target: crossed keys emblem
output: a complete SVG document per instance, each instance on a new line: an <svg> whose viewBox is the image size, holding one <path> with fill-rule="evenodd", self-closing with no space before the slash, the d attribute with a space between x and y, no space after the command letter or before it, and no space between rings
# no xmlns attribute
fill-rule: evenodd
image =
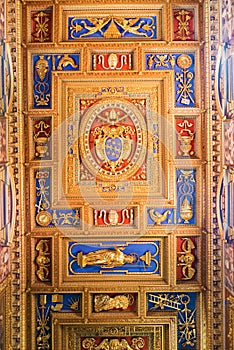
<svg viewBox="0 0 234 350"><path fill-rule="evenodd" d="M112 109L107 116L105 122L108 121L108 125L104 125L100 127L96 127L92 132L94 137L94 141L96 154L99 159L104 162L104 166L114 174L119 167L128 159L131 153L132 149L132 142L131 135L135 134L134 128L130 126L121 125L117 114L115 110L116 109ZM121 116L121 120L126 119L127 115ZM105 119L99 115L98 118Z"/></svg>

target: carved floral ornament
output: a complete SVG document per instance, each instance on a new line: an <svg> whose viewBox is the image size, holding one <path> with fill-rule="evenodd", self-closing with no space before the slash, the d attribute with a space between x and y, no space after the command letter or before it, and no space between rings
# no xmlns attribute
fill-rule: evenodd
<svg viewBox="0 0 234 350"><path fill-rule="evenodd" d="M0 166L1 166L6 163L7 163L8 158L7 139L7 119L5 118L1 118L0 121Z"/></svg>

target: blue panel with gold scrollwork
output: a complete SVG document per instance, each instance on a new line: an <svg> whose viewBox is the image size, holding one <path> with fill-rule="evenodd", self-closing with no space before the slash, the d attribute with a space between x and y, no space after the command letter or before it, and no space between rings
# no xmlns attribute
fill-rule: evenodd
<svg viewBox="0 0 234 350"><path fill-rule="evenodd" d="M148 225L153 225L157 226L159 225L174 224L174 209L170 208L148 208L147 212L148 216Z"/></svg>
<svg viewBox="0 0 234 350"><path fill-rule="evenodd" d="M49 225L47 226L66 226L70 227L71 226L80 227L81 222L80 221L80 208L72 208L68 209L53 209L48 211L51 215L52 219Z"/></svg>
<svg viewBox="0 0 234 350"><path fill-rule="evenodd" d="M67 312L76 314L81 312L81 300L82 296L81 293L66 293L62 294L42 294L36 295L36 341L37 349L51 349L52 317L51 312L56 312L65 313Z"/></svg>
<svg viewBox="0 0 234 350"><path fill-rule="evenodd" d="M194 54L175 54L167 53L163 54L159 53L158 54L150 53L146 53L146 70L174 70L175 92L175 107L194 107L195 105L194 79L195 75L194 68Z"/></svg>
<svg viewBox="0 0 234 350"><path fill-rule="evenodd" d="M135 38L139 39L140 38L157 39L156 20L156 16L144 17L130 17L125 18L116 16L109 16L97 18L81 18L73 16L69 16L68 19L68 40L87 39L99 39L103 38L108 39Z"/></svg>
<svg viewBox="0 0 234 350"><path fill-rule="evenodd" d="M41 226L52 227L56 226L71 227L81 227L81 222L80 218L81 208L59 208L59 209L51 207L50 182L50 169L42 169L35 172L36 184L36 200L35 204L36 212L35 211L36 216L35 218L37 226Z"/></svg>
<svg viewBox="0 0 234 350"><path fill-rule="evenodd" d="M146 53L146 70L173 70L175 66L176 62L176 54L162 54L160 53L156 54L150 53Z"/></svg>
<svg viewBox="0 0 234 350"><path fill-rule="evenodd" d="M196 191L195 193L196 185L196 169L177 169L176 173L177 185L177 213L176 217L177 221L177 224L196 224Z"/></svg>
<svg viewBox="0 0 234 350"><path fill-rule="evenodd" d="M147 293L148 306L147 308L148 312L160 312L160 314L163 312L173 311L177 313L178 321L178 349L197 349L197 335L196 322L197 300L197 293L191 292L187 293L185 292L183 293Z"/></svg>
<svg viewBox="0 0 234 350"><path fill-rule="evenodd" d="M52 96L51 89L51 80L52 62L51 55L34 55L33 58L34 79L33 83L34 89L33 94L34 100L33 107L43 109L48 108L46 109L51 108L51 100Z"/></svg>
<svg viewBox="0 0 234 350"><path fill-rule="evenodd" d="M155 274L159 275L161 271L160 262L160 252L161 244L159 240L154 242L127 243L125 242L121 243L99 244L88 245L84 244L79 244L75 242L69 242L68 251L68 259L69 263L68 270L68 274L70 275L86 273L111 274L135 274L133 273Z"/></svg>
<svg viewBox="0 0 234 350"><path fill-rule="evenodd" d="M59 54L37 55L33 56L34 81L33 84L34 88L33 95L33 108L47 109L51 108L52 95L51 76L51 71L70 71L79 70L79 64L80 54L66 54Z"/></svg>
<svg viewBox="0 0 234 350"><path fill-rule="evenodd" d="M50 208L50 179L51 173L50 169L40 169L42 170L35 171L35 181L36 189L35 187L36 193L36 204L35 202L36 212L38 212L44 210L46 210Z"/></svg>

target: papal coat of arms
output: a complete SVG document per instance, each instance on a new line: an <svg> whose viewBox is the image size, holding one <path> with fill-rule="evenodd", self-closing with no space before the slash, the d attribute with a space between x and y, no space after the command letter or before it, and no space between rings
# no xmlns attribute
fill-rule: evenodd
<svg viewBox="0 0 234 350"><path fill-rule="evenodd" d="M91 106L85 114L82 120L81 127L80 147L82 152L82 160L85 166L96 178L100 178L109 181L127 179L138 171L145 160L146 152L146 138L145 133L146 127L144 117L136 106L130 103L129 101L108 99L97 103Z"/></svg>
<svg viewBox="0 0 234 350"><path fill-rule="evenodd" d="M122 163L129 158L132 150L132 145L133 141L131 136L135 134L135 128L131 126L127 126L119 124L117 113L113 107L109 113L108 117L109 125L104 125L101 127L96 127L93 132L93 134L95 137L95 147L96 153L100 160L104 161L104 165L108 170L108 167L113 174L116 170L121 167Z"/></svg>

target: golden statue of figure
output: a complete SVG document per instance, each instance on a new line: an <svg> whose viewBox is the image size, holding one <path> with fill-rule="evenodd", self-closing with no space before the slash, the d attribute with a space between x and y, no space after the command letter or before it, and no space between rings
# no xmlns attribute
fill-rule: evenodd
<svg viewBox="0 0 234 350"><path fill-rule="evenodd" d="M130 304L134 301L133 297L124 295L117 295L113 297L111 297L107 294L98 294L100 295L95 295L94 302L94 308L95 312L105 311L115 309L122 309L126 310Z"/></svg>
<svg viewBox="0 0 234 350"><path fill-rule="evenodd" d="M99 265L104 268L112 268L116 267L121 266L128 263L132 264L135 260L135 257L132 255L126 255L121 251L125 248L121 247L115 247L115 249L114 250L110 249L105 249L99 250L92 252L90 252L84 255L83 252L79 252L77 256L77 261L79 266L83 268L87 266L88 265Z"/></svg>

